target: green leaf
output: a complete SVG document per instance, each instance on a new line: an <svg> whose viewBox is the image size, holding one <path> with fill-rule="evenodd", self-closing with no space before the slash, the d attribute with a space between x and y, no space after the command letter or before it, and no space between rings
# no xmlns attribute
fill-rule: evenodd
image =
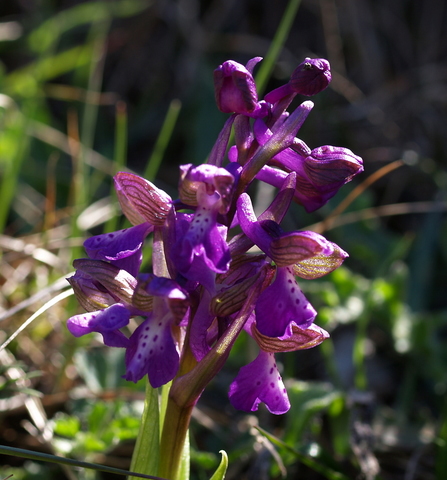
<svg viewBox="0 0 447 480"><path fill-rule="evenodd" d="M292 407L289 417L289 420L284 438L285 442L292 445L296 443L302 438L304 430L313 416L322 411L328 410L336 400L340 399L342 394L334 388L331 384L327 383L292 381L288 387L288 391Z"/></svg>
<svg viewBox="0 0 447 480"><path fill-rule="evenodd" d="M38 82L44 82L53 79L85 65L89 64L92 54L92 46L88 44L73 47L47 58L42 58L28 64L24 67L17 69L5 78L3 89L13 95L18 95L29 98L39 94L39 87Z"/></svg>
<svg viewBox="0 0 447 480"><path fill-rule="evenodd" d="M106 448L106 446L104 442L93 434L89 432L85 436L83 440L83 446L86 452L104 452Z"/></svg>
<svg viewBox="0 0 447 480"><path fill-rule="evenodd" d="M293 448L289 445L268 432L260 427L256 427L258 431L275 445L284 448L290 453L299 461L308 467L321 474L329 480L350 480L347 476L327 466L323 463L312 458L310 451L307 454ZM316 451L321 449L313 443L312 448Z"/></svg>
<svg viewBox="0 0 447 480"><path fill-rule="evenodd" d="M59 41L61 35L70 30L85 24L107 20L111 17L128 17L136 14L149 6L149 2L139 0L135 1L131 0L123 0L125 1L105 2L86 2L61 11L47 20L43 22L29 35L28 40L29 46L31 50L37 53L41 53L47 50L55 43Z"/></svg>
<svg viewBox="0 0 447 480"><path fill-rule="evenodd" d="M94 405L88 417L88 423L89 431L94 434L98 434L103 427L105 423L105 419L110 409L109 405L104 402L98 402L94 404Z"/></svg>
<svg viewBox="0 0 447 480"><path fill-rule="evenodd" d="M221 462L215 473L213 475L210 480L222 480L226 477L225 476L228 466L228 457L226 452L222 450L218 453L221 453L222 457Z"/></svg>
<svg viewBox="0 0 447 480"><path fill-rule="evenodd" d="M69 438L74 438L80 429L80 420L76 417L64 415L63 414L57 418L55 424L54 429L54 433L61 436Z"/></svg>

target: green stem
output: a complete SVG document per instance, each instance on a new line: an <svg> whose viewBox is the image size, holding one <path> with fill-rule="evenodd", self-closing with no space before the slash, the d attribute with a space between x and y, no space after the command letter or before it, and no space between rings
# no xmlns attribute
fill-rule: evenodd
<svg viewBox="0 0 447 480"><path fill-rule="evenodd" d="M178 480L183 457L184 446L187 436L192 412L194 405L186 406L188 407L177 405L170 395L168 402L167 410L165 418L161 440L160 450L161 454L159 469L159 475L172 480Z"/></svg>

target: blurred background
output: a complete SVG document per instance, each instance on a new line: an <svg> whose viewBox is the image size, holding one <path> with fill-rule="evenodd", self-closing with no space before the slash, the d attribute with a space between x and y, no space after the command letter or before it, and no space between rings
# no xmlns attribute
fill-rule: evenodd
<svg viewBox="0 0 447 480"><path fill-rule="evenodd" d="M106 1L8 0L0 3L0 344L9 339L45 302L64 291L72 260L80 255L85 237L124 225L111 188L111 175L124 167L146 176L175 197L179 164L204 162L227 117L215 107L212 72L228 58L244 64L253 56L267 57L284 16L290 20L290 29L275 60L265 92L284 84L304 57L326 57L331 63L333 80L328 89L313 98L315 106L299 135L309 146L336 145L347 147L364 159L365 173L344 188L323 208L309 216L298 205L285 221L286 229L316 229L351 254L341 269L318 281L299 283L319 312L317 323L331 332L331 339L313 350L280 356L293 407L287 415L275 418L263 409L252 415L234 411L227 400L227 387L250 354L244 339L237 343L228 365L199 401L192 428L192 478L207 479L219 461L218 450L225 449L230 455L229 479L333 479L348 478L422 480L447 479L447 246L446 197L447 175L447 7L445 1L377 0L171 0L110 0ZM124 383L122 353L104 349L95 338L73 339L66 330L65 320L79 310L72 297L58 303L24 328L0 355L0 444L128 468L145 386ZM72 470L14 456L0 455L0 477L73 479L116 478L111 474Z"/></svg>

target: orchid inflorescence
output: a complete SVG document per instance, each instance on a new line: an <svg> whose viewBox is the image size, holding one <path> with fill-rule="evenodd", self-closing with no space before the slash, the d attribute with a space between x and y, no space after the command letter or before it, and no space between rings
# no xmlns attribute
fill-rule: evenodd
<svg viewBox="0 0 447 480"><path fill-rule="evenodd" d="M205 164L180 166L179 198L175 200L147 180L132 173L120 172L114 178L116 192L123 212L133 227L92 237L83 243L88 257L73 261L76 273L68 279L80 304L88 312L69 318L68 329L77 337L93 332L100 333L106 346L125 348L126 379L135 383L146 375L154 389L174 379L173 390L178 383L178 395L190 395L185 401L194 404L207 384L222 367L238 335L244 330L260 347L256 359L241 369L229 389L229 398L234 408L254 412L262 401L272 413L283 414L290 406L286 390L275 362L275 353L312 348L328 338L328 333L313 323L317 313L299 287L296 278L315 279L327 274L341 265L347 255L340 247L312 231L285 232L280 225L293 200L311 212L323 206L342 186L363 170L362 159L343 147L323 146L312 150L296 135L314 104L305 100L290 115L286 110L296 95L312 96L326 88L332 78L327 60L306 58L296 69L287 84L272 91L259 101L252 70L261 58L250 59L246 66L233 61L224 62L214 72L215 96L218 109L230 114ZM257 217L247 190L255 179L278 188L269 207ZM141 273L144 242L149 235L153 235L152 254L152 273ZM143 320L128 338L124 333L132 316ZM229 147L232 129L235 145Z"/></svg>

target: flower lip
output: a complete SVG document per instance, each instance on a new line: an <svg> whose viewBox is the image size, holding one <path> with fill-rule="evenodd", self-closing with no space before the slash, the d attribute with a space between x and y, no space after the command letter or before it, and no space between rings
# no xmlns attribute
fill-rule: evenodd
<svg viewBox="0 0 447 480"><path fill-rule="evenodd" d="M278 267L275 280L261 294L256 305L255 311L257 328L261 334L270 337L290 337L292 333L293 324L305 330L313 323L317 313L306 298L296 282L295 276L291 267Z"/></svg>
<svg viewBox="0 0 447 480"><path fill-rule="evenodd" d="M290 408L290 404L284 384L278 370L273 354L265 352L261 350L255 360L249 364L241 368L236 378L233 382L230 387L229 395L230 401L235 408L245 411L256 411L260 403L264 402L268 410L274 414L282 414L287 412Z"/></svg>

